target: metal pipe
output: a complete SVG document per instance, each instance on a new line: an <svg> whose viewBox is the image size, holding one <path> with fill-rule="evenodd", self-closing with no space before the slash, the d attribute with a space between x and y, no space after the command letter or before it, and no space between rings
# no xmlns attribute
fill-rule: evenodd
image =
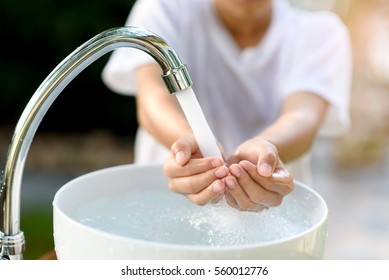
<svg viewBox="0 0 389 280"><path fill-rule="evenodd" d="M139 49L151 55L158 63L163 71L162 77L168 89L172 93L183 90L191 86L192 82L186 67L181 62L174 50L160 37L148 31L134 27L120 27L111 29L101 33L88 41L78 48L67 57L53 70L36 91L25 108L16 126L4 166L1 183L0 194L1 198L0 219L1 224L0 233L0 259L23 259L24 242L24 234L20 229L20 196L23 171L28 151L33 138L42 119L56 98L62 91L79 73L96 60L108 52L120 47L129 47Z"/></svg>

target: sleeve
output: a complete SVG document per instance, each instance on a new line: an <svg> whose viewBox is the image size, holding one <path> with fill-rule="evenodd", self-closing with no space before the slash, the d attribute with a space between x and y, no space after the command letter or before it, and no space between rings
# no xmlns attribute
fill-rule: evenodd
<svg viewBox="0 0 389 280"><path fill-rule="evenodd" d="M148 30L160 36L165 40L179 53L179 32L180 24L176 22L179 17L175 15L178 9L177 5L168 5L170 1L158 0L137 0L133 7L125 24L127 26L134 26ZM137 68L143 65L151 63L156 63L152 57L146 53L140 50L132 48L120 48L113 51L102 73L102 81L113 91L122 94L131 95L135 95L137 89L135 72Z"/></svg>
<svg viewBox="0 0 389 280"><path fill-rule="evenodd" d="M290 58L290 62L293 67L287 77L282 90L284 97L295 92L308 92L316 94L322 97L329 102L330 106L324 121L319 131L319 135L324 136L335 136L344 133L349 127L349 103L352 68L351 47L349 35L347 29L337 16L329 12L323 12L312 19L304 23L299 33Z"/></svg>

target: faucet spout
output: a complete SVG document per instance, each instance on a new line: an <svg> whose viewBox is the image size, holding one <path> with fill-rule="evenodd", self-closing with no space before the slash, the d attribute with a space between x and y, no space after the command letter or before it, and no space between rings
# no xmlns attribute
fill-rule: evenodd
<svg viewBox="0 0 389 280"><path fill-rule="evenodd" d="M0 189L1 202L0 213L0 259L23 259L24 236L20 228L20 198L23 169L31 142L42 119L51 105L64 88L83 70L97 59L112 50L121 47L131 47L144 51L153 57L163 70L162 78L170 93L184 90L192 85L192 81L185 65L181 61L173 49L160 37L148 31L134 27L120 27L111 29L101 33L83 44L62 61L49 75L39 87L30 100L23 112L16 126L9 148L3 171Z"/></svg>

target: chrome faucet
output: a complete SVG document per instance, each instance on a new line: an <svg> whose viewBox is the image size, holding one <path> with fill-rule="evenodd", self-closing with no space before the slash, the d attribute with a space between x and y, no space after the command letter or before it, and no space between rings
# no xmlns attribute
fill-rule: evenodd
<svg viewBox="0 0 389 280"><path fill-rule="evenodd" d="M36 91L25 108L17 124L10 144L3 171L0 189L1 203L0 214L0 259L13 260L22 260L25 243L24 235L20 228L20 204L21 185L24 165L31 142L42 119L53 102L61 92L79 73L96 60L113 49L121 47L131 47L144 51L153 57L159 64L163 71L162 77L170 93L174 93L186 89L193 84L185 65L181 61L173 49L160 37L148 31L134 27L119 27L102 32L82 45L67 57L53 70Z"/></svg>

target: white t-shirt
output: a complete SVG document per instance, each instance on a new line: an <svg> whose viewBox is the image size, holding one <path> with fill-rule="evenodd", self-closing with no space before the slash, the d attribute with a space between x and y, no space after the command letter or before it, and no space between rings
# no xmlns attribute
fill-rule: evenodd
<svg viewBox="0 0 389 280"><path fill-rule="evenodd" d="M256 46L241 50L221 22L218 17L212 0L137 0L126 23L127 26L137 26L151 31L159 35L169 43L187 66L193 81L193 88L205 116L216 138L222 143L227 156L234 151L239 144L256 135L275 121L280 112L282 100L289 95L298 92L307 92L321 96L331 104L330 109L320 131L321 135L337 135L349 125L348 107L351 72L350 44L347 30L337 16L330 12L310 12L293 9L287 2L280 0L273 0L273 15L270 27L261 42ZM135 70L141 65L154 62L150 56L138 50L123 48L114 51L103 72L103 80L113 91L124 94L136 94ZM170 152L141 128L136 137L135 158L136 163L148 163L163 162Z"/></svg>

